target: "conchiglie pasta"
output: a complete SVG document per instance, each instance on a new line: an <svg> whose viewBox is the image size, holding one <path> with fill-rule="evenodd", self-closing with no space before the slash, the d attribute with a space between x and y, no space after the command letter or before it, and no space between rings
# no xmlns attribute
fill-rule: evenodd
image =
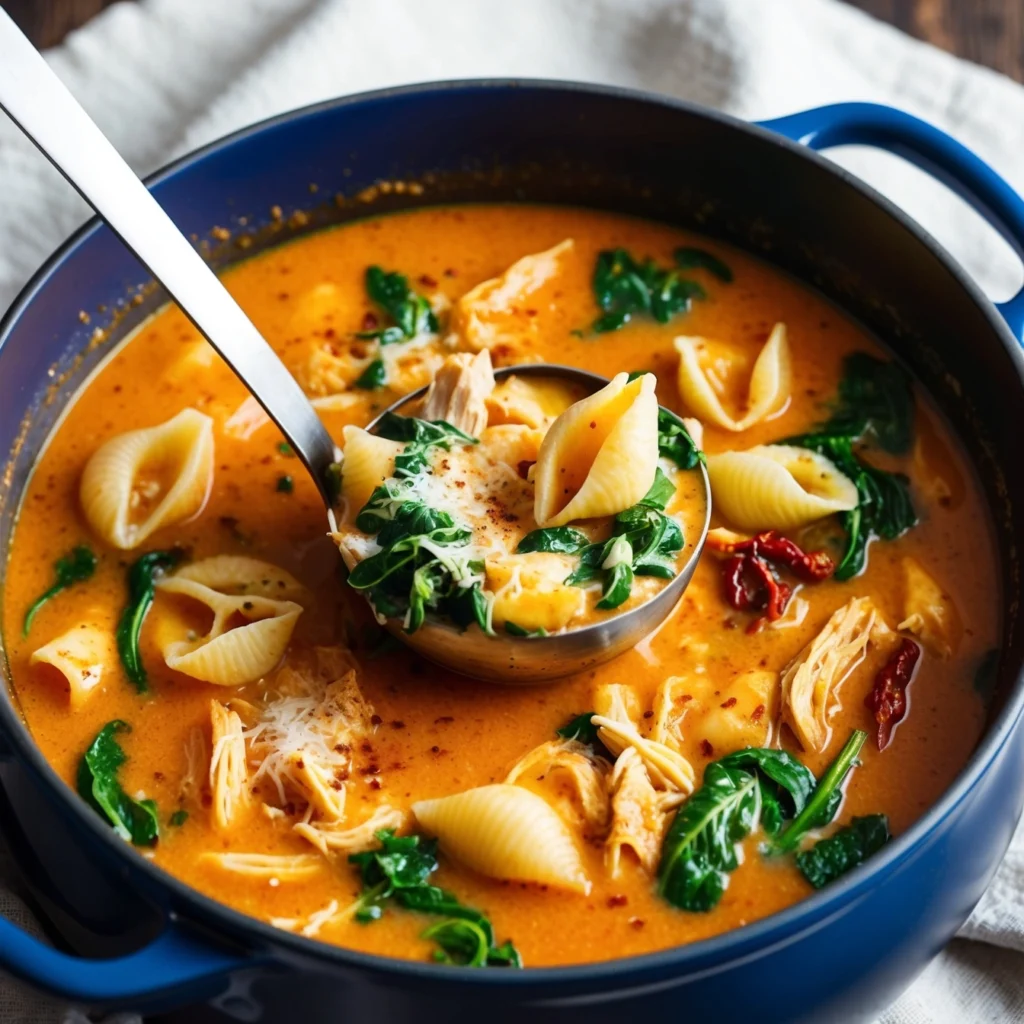
<svg viewBox="0 0 1024 1024"><path fill-rule="evenodd" d="M438 838L442 850L468 867L490 877L545 884L586 894L590 887L575 840L560 816L538 795L518 785L492 784L443 798L415 802L412 809L420 825Z"/></svg>
<svg viewBox="0 0 1024 1024"><path fill-rule="evenodd" d="M400 443L376 436L359 427L348 425L343 430L344 437L341 494L352 514L357 513L367 502L374 489L387 478L393 475L396 455L405 447Z"/></svg>
<svg viewBox="0 0 1024 1024"><path fill-rule="evenodd" d="M117 665L117 654L112 631L91 623L80 623L32 653L30 661L33 665L45 664L55 669L67 681L71 710L77 710L84 704L111 666Z"/></svg>
<svg viewBox="0 0 1024 1024"><path fill-rule="evenodd" d="M236 686L257 680L273 669L282 658L303 606L286 596L300 596L303 588L293 577L274 566L255 559L233 556L218 556L184 568L156 584L162 593L179 595L206 606L214 618L206 633L198 637L193 630L181 638L165 638L161 645L164 660L169 667L188 676L217 685Z"/></svg>
<svg viewBox="0 0 1024 1024"><path fill-rule="evenodd" d="M856 485L822 455L803 448L784 445L764 445L744 451L729 452L708 456L707 465L716 510L735 527L753 532L769 529L790 529L808 524L831 514L856 508L858 497Z"/></svg>
<svg viewBox="0 0 1024 1024"><path fill-rule="evenodd" d="M212 482L214 452L213 421L207 416L189 407L159 426L125 432L109 440L94 453L86 465L80 484L80 499L84 514L93 530L106 542L120 549L132 549L143 543L158 529L191 518L203 507Z"/></svg>
<svg viewBox="0 0 1024 1024"><path fill-rule="evenodd" d="M740 432L781 411L788 403L790 392L791 360L785 324L777 323L755 362L748 385L744 414L736 418L727 412L700 358L707 340L699 337L677 337L674 344L679 355L678 384L681 397L688 410L704 421L727 430Z"/></svg>
<svg viewBox="0 0 1024 1024"><path fill-rule="evenodd" d="M654 481L658 461L657 417L658 411L654 376L647 373L630 382L626 373L620 373L604 388L572 406L553 423L542 444L535 469L535 519L540 527L560 526L575 520L616 514L641 500Z"/></svg>

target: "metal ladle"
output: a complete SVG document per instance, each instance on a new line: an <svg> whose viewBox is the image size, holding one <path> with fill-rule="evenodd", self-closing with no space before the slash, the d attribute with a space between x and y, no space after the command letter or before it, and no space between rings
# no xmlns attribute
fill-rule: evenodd
<svg viewBox="0 0 1024 1024"><path fill-rule="evenodd" d="M163 286L184 313L222 357L272 419L314 479L327 508L332 506L332 487L329 468L336 458L335 446L313 407L285 366L205 262L7 14L0 10L0 105ZM635 644L664 621L692 576L709 525L706 520L698 545L677 577L645 604L587 627L538 638L490 637L475 629L460 633L452 627L430 622L410 637L402 632L400 622L387 625L404 642L434 661L465 674L486 680L532 682L561 676L615 656ZM496 374L563 376L586 384L591 391L607 383L605 379L571 367L540 366L499 370ZM418 391L395 404L400 407L423 396ZM710 492L706 474L701 466L709 516Z"/></svg>
<svg viewBox="0 0 1024 1024"><path fill-rule="evenodd" d="M431 661L470 677L509 684L542 682L581 671L611 659L635 646L664 622L682 596L695 571L707 537L711 515L711 492L706 470L702 461L697 468L701 477L706 512L700 533L690 554L676 576L665 587L647 601L620 613L608 615L589 625L541 636L519 637L497 632L492 637L475 627L462 632L455 626L428 618L415 633L405 634L402 619L387 619L384 624L390 633ZM582 386L588 395L610 383L607 378L573 367L555 364L526 364L494 370L496 381L510 376L565 380ZM366 427L372 434L387 413L399 413L423 398L430 385L401 398L382 412Z"/></svg>

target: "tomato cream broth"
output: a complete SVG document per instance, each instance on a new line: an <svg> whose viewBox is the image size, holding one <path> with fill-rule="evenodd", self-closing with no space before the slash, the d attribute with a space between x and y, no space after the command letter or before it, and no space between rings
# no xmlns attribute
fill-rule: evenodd
<svg viewBox="0 0 1024 1024"><path fill-rule="evenodd" d="M292 638L288 662L315 644L347 644L355 654L361 691L374 707L373 735L354 751L345 818L355 825L383 800L403 812L414 802L504 780L511 765L573 717L591 709L600 684L629 682L646 708L666 677L682 675L719 694L738 673L757 668L781 671L850 597L871 596L892 628L901 620L901 558L914 555L953 597L964 631L948 660L925 653L909 693L909 711L882 754L875 749L872 715L864 703L879 665L871 656L842 683L824 750L805 753L786 727L771 733L819 774L856 727L871 733L837 820L879 812L901 833L937 799L966 761L982 730L984 709L971 677L997 636L998 593L986 507L954 438L917 386L914 453L901 459L870 453L877 463L909 474L920 523L896 541L871 543L867 571L847 583L828 580L799 589L809 606L802 621L746 631L754 616L734 611L724 600L720 560L706 552L683 599L658 633L609 664L546 686L507 688L457 677L385 642L363 599L347 589L317 491L271 425L258 426L246 440L224 428L247 394L177 309L168 308L146 323L86 385L43 453L26 493L9 561L3 622L15 689L33 738L70 787L83 752L106 722L123 718L132 728L118 737L128 758L120 776L127 793L152 797L160 807L161 839L143 854L200 891L262 920L286 919L294 929L334 901L343 908L358 896L361 883L343 856L305 880L253 879L202 860L209 851L281 854L316 853L284 820L271 820L254 806L234 828L215 831L208 802L181 795L189 734L198 727L209 737L211 698L261 700L261 684L232 689L198 682L165 667L156 640L168 601L159 595L141 638L151 691L140 697L116 663L77 710L70 711L67 684L53 669L29 664L32 651L86 618L112 630L126 601L125 568L141 551L181 545L192 562L225 552L261 558L293 573L312 593ZM738 435L706 425L704 450L744 449L806 431L828 414L845 356L857 350L888 358L872 338L809 290L743 254L658 224L585 210L497 205L429 209L356 222L282 246L229 270L224 281L267 339L293 367L311 347L350 337L381 313L366 297L363 274L371 263L406 274L412 286L456 299L521 258L573 237L576 246L555 277L516 313L538 357L606 374L653 370L661 404L680 410L673 339L680 334L722 339L752 362L776 322L786 323L792 355L792 388L784 411ZM708 913L684 912L665 903L628 849L618 878L608 878L601 841L580 842L584 868L593 884L589 895L482 877L443 857L434 880L491 918L498 943L510 938L530 966L597 961L662 949L727 931L789 906L813 892L789 858L762 859L753 836L718 905ZM188 406L214 419L215 471L202 514L159 530L134 552L119 552L100 543L83 518L78 495L84 466L97 447L119 432L162 423ZM600 314L590 285L598 251L619 247L668 267L679 245L703 246L721 256L733 271L731 284L694 269L708 296L664 325L640 316L617 332L577 334ZM319 939L351 948L423 960L436 947L420 935L431 919L389 908L378 922L333 921L319 930ZM100 555L96 574L42 607L26 640L20 628L26 608L52 581L53 560L83 542ZM388 389L361 392L321 414L336 439L346 424L364 424L397 395ZM723 755L684 729L683 747L699 782L707 762ZM167 822L179 806L190 815L180 827ZM492 354L497 366L511 358L500 346ZM278 489L283 474L294 480L293 491ZM335 288L325 309L324 285Z"/></svg>

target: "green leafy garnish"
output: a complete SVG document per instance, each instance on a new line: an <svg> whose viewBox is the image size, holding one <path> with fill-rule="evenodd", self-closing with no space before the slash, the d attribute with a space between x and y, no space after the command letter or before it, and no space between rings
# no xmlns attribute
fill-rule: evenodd
<svg viewBox="0 0 1024 1024"><path fill-rule="evenodd" d="M830 418L813 432L857 439L872 435L882 449L893 454L904 454L909 450L913 439L914 403L910 376L898 363L878 359L864 352L855 352L845 357L837 402Z"/></svg>
<svg viewBox="0 0 1024 1024"><path fill-rule="evenodd" d="M797 854L795 864L813 888L820 889L863 862L883 847L891 837L886 815L875 814L867 816L853 818L850 824L838 830L831 836L817 842L812 848Z"/></svg>
<svg viewBox="0 0 1024 1024"><path fill-rule="evenodd" d="M181 827L189 819L189 812L183 809L179 809L172 813L169 819L169 825L175 827Z"/></svg>
<svg viewBox="0 0 1024 1024"><path fill-rule="evenodd" d="M289 457L294 457L295 453L290 444L286 441L282 441L277 445L277 449L282 456Z"/></svg>
<svg viewBox="0 0 1024 1024"><path fill-rule="evenodd" d="M509 940L497 947L490 921L480 911L462 904L455 895L429 883L429 877L437 869L436 840L424 840L419 835L396 837L392 829L376 832L380 845L378 849L350 855L348 860L359 868L363 888L354 917L360 922L369 923L380 918L387 907L395 904L409 911L439 916L445 919L426 929L422 936L436 942L439 948L434 957L437 961L472 966L522 967L521 958Z"/></svg>
<svg viewBox="0 0 1024 1024"><path fill-rule="evenodd" d="M120 618L116 632L117 646L121 662L128 677L140 693L148 692L148 677L142 661L139 644L142 625L154 598L156 580L167 570L177 564L184 555L180 548L164 551L153 551L142 555L128 569L128 602Z"/></svg>
<svg viewBox="0 0 1024 1024"><path fill-rule="evenodd" d="M387 412L381 417L376 430L377 435L391 440L405 443L405 448L396 456L394 475L398 478L410 478L430 471L429 454L435 447L449 452L453 444L464 445L475 444L479 441L445 421L428 421Z"/></svg>
<svg viewBox="0 0 1024 1024"><path fill-rule="evenodd" d="M135 800L124 791L117 777L118 770L128 759L115 738L116 734L131 732L130 726L122 720L114 720L104 726L84 753L79 765L77 776L77 788L80 796L102 816L107 819L121 838L141 846L152 846L157 842L159 831L156 803L152 800Z"/></svg>
<svg viewBox="0 0 1024 1024"><path fill-rule="evenodd" d="M702 269L706 270L723 282L730 283L733 279L733 274L729 266L718 257L711 253L701 249L692 247L678 247L674 253L674 259L677 267L684 270L693 269Z"/></svg>
<svg viewBox="0 0 1024 1024"><path fill-rule="evenodd" d="M676 486L658 466L654 481L647 493L638 504L644 506L664 511L676 490Z"/></svg>
<svg viewBox="0 0 1024 1024"><path fill-rule="evenodd" d="M378 358L370 362L364 370L353 383L354 387L364 390L376 390L383 387L386 382L386 368L382 360Z"/></svg>
<svg viewBox="0 0 1024 1024"><path fill-rule="evenodd" d="M627 250L621 248L599 252L593 278L594 295L603 313L592 325L592 330L601 333L618 330L638 314L648 314L660 323L665 323L678 313L687 311L692 300L707 297L703 287L695 281L683 278L673 269L660 269L652 259L646 259L641 263L634 259Z"/></svg>
<svg viewBox="0 0 1024 1024"><path fill-rule="evenodd" d="M438 322L427 299L410 289L407 278L396 272L385 272L378 266L369 266L365 275L365 285L368 295L394 321L394 325L382 329L359 332L359 338L376 339L383 345L405 341L424 333L437 333Z"/></svg>
<svg viewBox="0 0 1024 1024"><path fill-rule="evenodd" d="M592 719L596 713L592 711L588 711L572 719L564 725L556 730L556 734L563 739L576 740L585 744L594 745L600 742L598 738L598 727L593 725Z"/></svg>
<svg viewBox="0 0 1024 1024"><path fill-rule="evenodd" d="M896 538L917 524L917 516L910 496L908 479L902 474L892 473L873 467L854 454L851 437L824 434L810 434L796 437L784 442L813 450L826 457L856 485L859 503L854 509L839 514L840 522L847 535L845 551L834 572L835 578L842 581L858 575L866 566L868 542L875 536L889 541Z"/></svg>
<svg viewBox="0 0 1024 1024"><path fill-rule="evenodd" d="M276 488L275 488L277 492L290 494L294 489L294 483L293 479L290 475L284 474L277 479Z"/></svg>
<svg viewBox="0 0 1024 1024"><path fill-rule="evenodd" d="M548 635L547 630L541 627L531 631L526 629L511 621L506 621L504 625L504 629L507 634L518 637L542 637Z"/></svg>
<svg viewBox="0 0 1024 1024"><path fill-rule="evenodd" d="M659 872L658 891L667 901L684 910L704 913L719 903L728 875L739 865L736 846L760 824L770 833L778 832L784 820L805 810L814 782L813 773L785 751L749 747L708 765L702 785L677 812L664 841Z"/></svg>
<svg viewBox="0 0 1024 1024"><path fill-rule="evenodd" d="M673 461L682 470L694 469L700 463L705 461L704 453L697 447L681 418L667 409L659 406L658 417L658 432L659 454Z"/></svg>
<svg viewBox="0 0 1024 1024"><path fill-rule="evenodd" d="M343 470L340 463L335 462L328 465L326 469L324 482L326 490L332 506L336 505L340 497L341 491L341 483Z"/></svg>
<svg viewBox="0 0 1024 1024"><path fill-rule="evenodd" d="M54 566L55 582L30 605L25 615L23 623L23 636L28 637L34 618L43 605L74 584L88 580L94 574L98 559L92 550L87 545L79 545L55 561Z"/></svg>
<svg viewBox="0 0 1024 1024"><path fill-rule="evenodd" d="M842 785L847 775L857 762L857 758L867 738L866 731L855 730L838 755L821 778L807 802L783 831L773 841L770 848L773 853L785 853L796 849L807 833L813 829L825 826L833 820L842 801Z"/></svg>
<svg viewBox="0 0 1024 1024"><path fill-rule="evenodd" d="M589 538L580 530L566 526L534 529L522 538L517 547L517 553L546 552L569 554L577 554L590 544Z"/></svg>

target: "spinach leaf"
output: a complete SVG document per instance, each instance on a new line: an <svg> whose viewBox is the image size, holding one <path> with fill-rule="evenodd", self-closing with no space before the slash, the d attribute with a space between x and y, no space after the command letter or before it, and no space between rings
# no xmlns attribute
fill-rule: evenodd
<svg viewBox="0 0 1024 1024"><path fill-rule="evenodd" d="M475 582L471 587L457 587L445 604L446 613L463 631L475 622L484 633L493 633L489 618L489 605L481 582Z"/></svg>
<svg viewBox="0 0 1024 1024"><path fill-rule="evenodd" d="M531 631L526 629L511 621L506 621L504 625L505 632L512 636L521 637L542 637L548 635L547 630L541 627Z"/></svg>
<svg viewBox="0 0 1024 1024"><path fill-rule="evenodd" d="M746 748L721 758L718 763L726 767L742 768L758 775L762 793L761 825L769 835L774 835L780 830L785 819L792 818L803 810L816 784L815 776L808 768L786 751L761 748Z"/></svg>
<svg viewBox="0 0 1024 1024"><path fill-rule="evenodd" d="M701 462L706 462L704 454L695 444L680 417L663 407L659 407L658 416L658 439L660 455L673 461L682 470L694 469Z"/></svg>
<svg viewBox="0 0 1024 1024"><path fill-rule="evenodd" d="M116 734L131 732L130 726L122 720L113 720L102 728L85 752L79 764L77 776L77 788L80 796L102 816L107 819L121 838L136 845L154 846L159 836L159 829L156 803L152 800L135 800L124 791L117 777L119 769L128 760L116 739Z"/></svg>
<svg viewBox="0 0 1024 1024"><path fill-rule="evenodd" d="M645 313L664 324L678 313L688 310L692 299L706 298L704 288L695 281L682 278L674 269L662 270L650 259L640 262L634 259L627 250L619 248L599 252L593 277L593 287L596 300L603 313L592 325L594 332L601 333L616 330L622 327L638 314Z"/></svg>
<svg viewBox="0 0 1024 1024"><path fill-rule="evenodd" d="M634 573L629 561L615 563L610 569L603 588L602 597L596 604L596 608L604 610L610 610L618 607L627 600L630 594L634 578Z"/></svg>
<svg viewBox="0 0 1024 1024"><path fill-rule="evenodd" d="M549 552L571 554L577 554L589 545L589 538L577 529L566 526L551 528L535 529L522 538L517 547L517 553L540 552Z"/></svg>
<svg viewBox="0 0 1024 1024"><path fill-rule="evenodd" d="M890 835L887 817L880 814L853 818L850 824L840 829L830 837L820 840L810 849L796 855L796 865L813 888L820 889L863 862L883 847L889 841Z"/></svg>
<svg viewBox="0 0 1024 1024"><path fill-rule="evenodd" d="M909 494L909 482L905 476L873 467L854 454L850 437L821 433L798 436L783 442L815 451L832 461L840 471L854 482L858 493L858 506L851 511L840 513L840 522L847 535L846 549L834 573L836 580L847 580L859 574L866 566L868 542L875 536L891 541L917 524L917 516Z"/></svg>
<svg viewBox="0 0 1024 1024"><path fill-rule="evenodd" d="M364 390L376 390L384 386L386 382L386 367L382 360L378 358L370 362L359 376L353 383L354 387Z"/></svg>
<svg viewBox="0 0 1024 1024"><path fill-rule="evenodd" d="M425 930L421 935L438 943L437 961L471 966L497 966L522 967L521 958L510 941L495 947L493 928L484 913L461 903L455 895L429 883L429 878L437 868L436 840L424 840L417 835L400 837L389 829L376 832L380 847L374 850L350 855L348 860L359 868L363 889L354 917L364 924L379 919L391 901L406 910L425 914L443 916L443 920Z"/></svg>
<svg viewBox="0 0 1024 1024"><path fill-rule="evenodd" d="M866 731L855 730L835 759L818 782L811 796L789 824L773 841L770 848L773 853L785 853L794 850L810 830L829 824L834 818L842 801L842 785L847 775L853 767L867 737Z"/></svg>
<svg viewBox="0 0 1024 1024"><path fill-rule="evenodd" d="M66 554L57 559L54 565L55 582L46 590L28 607L23 622L23 636L28 637L35 616L43 605L74 584L88 580L94 574L98 559L94 552L87 545L78 545Z"/></svg>
<svg viewBox="0 0 1024 1024"><path fill-rule="evenodd" d="M140 694L148 691L148 677L142 661L139 645L142 626L154 598L156 580L166 571L180 562L184 553L179 548L163 551L157 550L141 555L129 568L127 577L128 587L128 602L120 618L116 632L117 649L126 674Z"/></svg>
<svg viewBox="0 0 1024 1024"><path fill-rule="evenodd" d="M294 489L294 482L292 476L287 474L283 474L277 478L275 490L278 492L290 494Z"/></svg>
<svg viewBox="0 0 1024 1024"><path fill-rule="evenodd" d="M388 314L395 324L384 329L359 332L359 338L375 338L383 345L404 341L423 333L437 333L438 321L427 300L410 288L406 277L396 272L385 272L378 266L369 266L365 275L365 287L370 298Z"/></svg>
<svg viewBox="0 0 1024 1024"><path fill-rule="evenodd" d="M664 511L676 490L676 486L662 470L659 466L656 470L655 479L647 493L640 501L640 505Z"/></svg>
<svg viewBox="0 0 1024 1024"><path fill-rule="evenodd" d="M577 740L582 743L594 746L600 743L598 736L598 728L592 724L592 719L596 712L588 711L572 719L564 725L556 730L556 734L563 739L572 740Z"/></svg>
<svg viewBox="0 0 1024 1024"><path fill-rule="evenodd" d="M761 807L761 790L758 776L740 768L713 762L706 769L703 784L676 813L664 841L658 875L658 893L674 905L690 912L707 912L721 899L729 874L738 866L736 847L757 825Z"/></svg>
<svg viewBox="0 0 1024 1024"><path fill-rule="evenodd" d="M870 434L886 452L903 455L909 450L913 439L914 403L910 375L894 361L880 360L864 352L853 352L845 358L837 403L829 420L814 432L846 437L856 440Z"/></svg>
<svg viewBox="0 0 1024 1024"><path fill-rule="evenodd" d="M189 818L189 812L180 808L173 812L168 820L171 827L182 827Z"/></svg>
<svg viewBox="0 0 1024 1024"><path fill-rule="evenodd" d="M449 452L453 443L462 445L479 443L476 439L444 421L430 422L389 412L384 414L378 424L377 434L388 439L405 443L405 449L396 456L394 475L399 478L410 478L430 471L429 453L435 446Z"/></svg>
<svg viewBox="0 0 1024 1024"><path fill-rule="evenodd" d="M705 269L723 282L730 283L733 279L733 274L729 266L718 257L711 253L699 248L683 246L676 249L674 253L674 259L677 267L681 269Z"/></svg>

